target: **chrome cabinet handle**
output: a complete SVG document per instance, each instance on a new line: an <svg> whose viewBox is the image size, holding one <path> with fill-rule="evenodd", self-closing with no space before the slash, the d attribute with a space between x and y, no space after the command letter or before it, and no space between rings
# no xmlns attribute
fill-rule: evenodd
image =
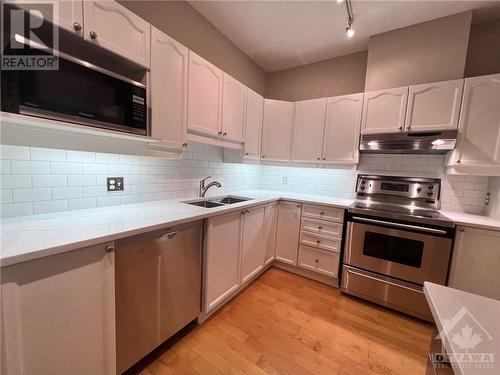
<svg viewBox="0 0 500 375"><path fill-rule="evenodd" d="M114 245L110 244L111 245L107 245L105 248L106 253L107 252L111 252L114 251Z"/></svg>
<svg viewBox="0 0 500 375"><path fill-rule="evenodd" d="M168 239L172 239L177 235L178 231L174 231L166 233L165 233L160 236L159 239L163 239L167 238Z"/></svg>
<svg viewBox="0 0 500 375"><path fill-rule="evenodd" d="M97 36L98 36L96 32L94 31L90 31L89 35L90 35L91 38L95 40L96 38L97 40Z"/></svg>
<svg viewBox="0 0 500 375"><path fill-rule="evenodd" d="M82 27L80 23L76 22L74 22L73 26L75 31L81 31Z"/></svg>
<svg viewBox="0 0 500 375"><path fill-rule="evenodd" d="M444 230L425 227L414 225L405 224L399 223L389 222L381 220L372 219L355 216L351 217L355 220L368 223L379 224L406 229L410 229L419 230L425 232L439 234L445 234L448 232Z"/></svg>

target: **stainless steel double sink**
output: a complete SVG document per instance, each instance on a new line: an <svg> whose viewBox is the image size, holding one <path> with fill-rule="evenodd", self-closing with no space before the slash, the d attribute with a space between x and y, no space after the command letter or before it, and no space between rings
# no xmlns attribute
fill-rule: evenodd
<svg viewBox="0 0 500 375"><path fill-rule="evenodd" d="M222 197L214 198L207 198L196 200L183 202L185 203L201 207L208 208L213 208L248 201L255 198L239 197L230 195Z"/></svg>

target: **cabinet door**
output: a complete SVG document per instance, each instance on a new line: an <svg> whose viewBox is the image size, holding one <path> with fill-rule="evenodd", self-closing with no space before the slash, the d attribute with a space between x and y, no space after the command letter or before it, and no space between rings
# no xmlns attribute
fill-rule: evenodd
<svg viewBox="0 0 500 375"><path fill-rule="evenodd" d="M495 299L500 300L500 284L498 280L498 271L500 268L500 232L480 229L459 227L455 240L449 278L448 286L468 292Z"/></svg>
<svg viewBox="0 0 500 375"><path fill-rule="evenodd" d="M240 282L240 248L241 214L239 211L231 213L210 218L207 223L205 257L205 302L204 311L207 312L214 308L228 297L239 288Z"/></svg>
<svg viewBox="0 0 500 375"><path fill-rule="evenodd" d="M414 132L421 131L450 130L457 128L464 83L463 79L457 80L410 86L409 90L407 112L406 110L405 130Z"/></svg>
<svg viewBox="0 0 500 375"><path fill-rule="evenodd" d="M152 136L160 139L164 142L174 147L181 149L184 142L187 123L187 95L188 73L188 49L156 28L152 27L151 66L152 128Z"/></svg>
<svg viewBox="0 0 500 375"><path fill-rule="evenodd" d="M297 259L299 236L301 209L301 204L293 202L281 201L280 200L278 210L277 236L276 241L276 260L293 265L297 265Z"/></svg>
<svg viewBox="0 0 500 375"><path fill-rule="evenodd" d="M326 98L318 99L295 102L294 125L292 147L292 161L301 162L319 162L321 159L323 135L325 122L326 108Z"/></svg>
<svg viewBox="0 0 500 375"><path fill-rule="evenodd" d="M276 245L277 224L278 218L278 205L277 201L272 203L268 204L266 214L266 246L265 265L266 265L273 261L275 257Z"/></svg>
<svg viewBox="0 0 500 375"><path fill-rule="evenodd" d="M115 359L115 304L114 281L114 253L106 250L106 245L112 244L103 244L8 266L1 269L1 350L0 373L5 374L52 374L57 375L116 374Z"/></svg>
<svg viewBox="0 0 500 375"><path fill-rule="evenodd" d="M460 168L464 168L464 172L488 175L500 175L500 74L491 75L466 79L459 126L459 136L457 142L457 150L451 159L452 164L456 164Z"/></svg>
<svg viewBox="0 0 500 375"><path fill-rule="evenodd" d="M289 161L290 159L291 140L293 123L294 103L275 100L265 99L264 104L263 132L262 143L262 157L264 160Z"/></svg>
<svg viewBox="0 0 500 375"><path fill-rule="evenodd" d="M188 130L194 132L210 136L217 136L221 134L222 86L223 88L223 73L224 72L191 51L189 53L189 78L188 101Z"/></svg>
<svg viewBox="0 0 500 375"><path fill-rule="evenodd" d="M241 283L243 284L252 279L257 273L263 269L266 252L266 229L265 224L266 206L254 207L246 210L243 216L241 251L242 262L241 263Z"/></svg>
<svg viewBox="0 0 500 375"><path fill-rule="evenodd" d="M58 19L54 19L52 9L51 9L49 13L48 9L43 2L36 3L36 2L25 4L21 2L16 2L16 6L27 10L34 9L40 11L44 18L44 19L49 20L60 27L72 32L80 36L83 36L84 29L83 28L83 0L61 0L53 3L57 4Z"/></svg>
<svg viewBox="0 0 500 375"><path fill-rule="evenodd" d="M359 138L363 99L363 94L348 95L328 98L327 103L327 111L324 136L323 151L322 159L325 163L351 165L357 164L359 160Z"/></svg>
<svg viewBox="0 0 500 375"><path fill-rule="evenodd" d="M388 89L364 93L362 124L362 134L387 133L393 133L403 131L404 125L408 93L408 87L402 87L400 88Z"/></svg>
<svg viewBox="0 0 500 375"><path fill-rule="evenodd" d="M150 24L115 1L106 1L87 0L82 3L84 3L85 39L122 56L143 66L149 68L150 64Z"/></svg>
<svg viewBox="0 0 500 375"><path fill-rule="evenodd" d="M247 89L246 115L245 126L244 156L247 158L260 159L260 154L262 127L264 102L264 98L260 95L250 89Z"/></svg>
<svg viewBox="0 0 500 375"><path fill-rule="evenodd" d="M247 89L245 85L224 73L224 75L222 109L222 135L225 141L226 140L238 142L243 142L246 103Z"/></svg>

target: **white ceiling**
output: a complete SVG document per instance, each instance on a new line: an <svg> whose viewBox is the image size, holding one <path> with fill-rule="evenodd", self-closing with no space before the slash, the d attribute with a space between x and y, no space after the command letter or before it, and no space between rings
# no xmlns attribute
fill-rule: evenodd
<svg viewBox="0 0 500 375"><path fill-rule="evenodd" d="M356 33L352 39L346 39L345 32L347 17L345 3L337 4L336 0L316 1L278 1L236 0L232 1L190 1L191 5L197 10L263 69L268 73L357 52L368 49L368 36L476 8L475 20L485 21L499 16L500 0L478 1L423 1L419 0L395 1L352 1L354 20L353 27Z"/></svg>

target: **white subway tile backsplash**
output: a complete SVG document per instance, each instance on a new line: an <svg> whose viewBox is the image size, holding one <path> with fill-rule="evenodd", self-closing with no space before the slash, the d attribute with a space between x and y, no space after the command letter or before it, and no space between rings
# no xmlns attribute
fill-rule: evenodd
<svg viewBox="0 0 500 375"><path fill-rule="evenodd" d="M30 150L31 160L50 161L66 161L66 150L61 150L41 148L31 147Z"/></svg>
<svg viewBox="0 0 500 375"><path fill-rule="evenodd" d="M78 174L82 174L82 164L73 162L51 162L50 165L50 174L65 175Z"/></svg>
<svg viewBox="0 0 500 375"><path fill-rule="evenodd" d="M120 159L118 154L102 153L96 153L96 163L119 163Z"/></svg>
<svg viewBox="0 0 500 375"><path fill-rule="evenodd" d="M97 198L97 207L112 206L121 204L121 197L119 196L100 196L98 197Z"/></svg>
<svg viewBox="0 0 500 375"><path fill-rule="evenodd" d="M27 161L11 160L11 174L21 174L25 175L30 174L50 174L50 163L47 161Z"/></svg>
<svg viewBox="0 0 500 375"><path fill-rule="evenodd" d="M131 167L130 165L122 164L110 164L109 167L109 174L113 175L114 176L120 176L126 174L131 174Z"/></svg>
<svg viewBox="0 0 500 375"><path fill-rule="evenodd" d="M69 176L68 177L68 186L89 186L96 185L96 176L92 175L71 175Z"/></svg>
<svg viewBox="0 0 500 375"><path fill-rule="evenodd" d="M83 163L82 166L82 173L84 174L97 175L105 175L109 174L109 165L104 163L88 164L90 163Z"/></svg>
<svg viewBox="0 0 500 375"><path fill-rule="evenodd" d="M96 156L94 152L76 151L72 151L68 150L67 153L67 161L72 162L80 162L95 163L96 159Z"/></svg>
<svg viewBox="0 0 500 375"><path fill-rule="evenodd" d="M30 149L29 147L9 145L5 145L1 144L0 147L0 153L1 159L18 160L29 160L30 158Z"/></svg>
<svg viewBox="0 0 500 375"><path fill-rule="evenodd" d="M26 203L11 203L1 204L0 209L0 213L2 217L9 217L29 215L33 215L34 213L33 202L28 202Z"/></svg>
<svg viewBox="0 0 500 375"><path fill-rule="evenodd" d="M61 199L78 198L82 198L83 196L83 187L59 187L57 188L52 188L52 198L55 199Z"/></svg>
<svg viewBox="0 0 500 375"><path fill-rule="evenodd" d="M31 175L1 175L0 178L0 187L4 189L7 188L27 188L32 186L32 184Z"/></svg>
<svg viewBox="0 0 500 375"><path fill-rule="evenodd" d="M13 200L12 190L10 189L1 189L0 192L0 203L11 203Z"/></svg>
<svg viewBox="0 0 500 375"><path fill-rule="evenodd" d="M11 174L11 161L9 160L0 160L0 174Z"/></svg>
<svg viewBox="0 0 500 375"><path fill-rule="evenodd" d="M44 201L34 202L34 214L39 214L55 212L64 211L68 210L68 201L66 200L53 200L49 201Z"/></svg>
<svg viewBox="0 0 500 375"><path fill-rule="evenodd" d="M32 179L33 187L58 187L67 186L67 182L68 178L66 175L32 175Z"/></svg>
<svg viewBox="0 0 500 375"><path fill-rule="evenodd" d="M69 199L68 202L68 209L71 210L90 208L94 208L97 207L97 199L94 197L89 197L87 198L73 199Z"/></svg>
<svg viewBox="0 0 500 375"><path fill-rule="evenodd" d="M44 201L52 199L51 192L51 188L30 188L26 189L13 189L13 202L25 202Z"/></svg>

